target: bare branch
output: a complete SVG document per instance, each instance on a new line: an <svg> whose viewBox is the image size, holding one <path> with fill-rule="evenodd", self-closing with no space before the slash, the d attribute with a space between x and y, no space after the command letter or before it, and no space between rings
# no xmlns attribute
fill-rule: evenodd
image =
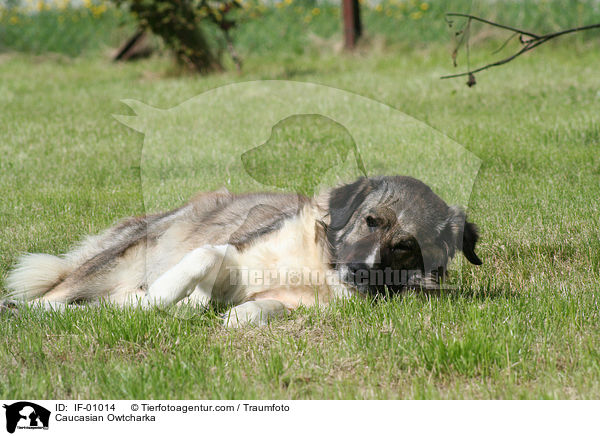
<svg viewBox="0 0 600 436"><path fill-rule="evenodd" d="M510 37L506 39L502 45L491 54L494 54L498 53L503 50L512 39L519 34L515 32Z"/></svg>
<svg viewBox="0 0 600 436"><path fill-rule="evenodd" d="M493 22L473 15L457 13L448 13L447 16L451 16L467 18L467 28L472 20L478 21L496 27L514 32L514 34L504 42L500 48L493 53L495 53L503 49L514 36L518 35L523 47L519 51L508 57L472 70L469 64L466 66L468 71L456 74L448 75L440 77L442 79L447 79L465 76L469 77L467 84L471 87L476 83L474 74L490 68L502 65L507 63L527 52L552 39L571 33L593 29L600 28L600 23L578 27L541 35L513 27ZM452 56L456 67L456 55L460 47L464 41L462 39L454 50ZM466 37L467 39L466 44L468 48L468 33Z"/></svg>
<svg viewBox="0 0 600 436"><path fill-rule="evenodd" d="M446 14L446 16L454 16L467 18L478 21L497 27L504 29L509 30L525 35L529 36L533 38L538 38L539 36L533 33L525 31L509 26L497 23L475 16L469 14L455 13L451 12Z"/></svg>

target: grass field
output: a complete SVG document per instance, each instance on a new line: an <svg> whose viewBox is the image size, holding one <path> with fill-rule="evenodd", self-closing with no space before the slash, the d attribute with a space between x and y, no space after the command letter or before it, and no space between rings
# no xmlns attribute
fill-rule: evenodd
<svg viewBox="0 0 600 436"><path fill-rule="evenodd" d="M160 58L119 66L102 59L6 54L0 58L0 273L2 279L21 251L62 253L83 235L100 231L122 217L144 213L138 162L144 136L117 122L110 114L129 112L118 100L129 97L166 109L217 85L254 79L281 78L326 84L368 96L397 108L443 132L483 160L469 205L470 217L481 227L480 257L485 261L483 267L464 266L462 288L439 295L408 293L382 301L345 301L326 308L301 310L267 328L223 329L214 310L185 321L159 311L145 312L99 308L57 314L22 312L18 317L0 314L0 398L292 398L368 398L600 398L600 87L598 41L563 40L501 68L480 75L478 86L469 90L462 81L439 81L438 76L451 70L449 50L438 46L405 52L377 51L368 56L298 55L283 62L265 56L248 58L243 75L228 73L203 77L173 76L169 62ZM392 160L397 150L386 144L375 144ZM218 180L198 180L200 186L213 186ZM184 191L173 203L183 202L191 192Z"/></svg>

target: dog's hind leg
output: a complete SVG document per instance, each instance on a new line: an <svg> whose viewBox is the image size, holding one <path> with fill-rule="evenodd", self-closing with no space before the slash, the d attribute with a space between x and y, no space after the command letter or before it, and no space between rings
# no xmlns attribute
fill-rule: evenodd
<svg viewBox="0 0 600 436"><path fill-rule="evenodd" d="M49 301L42 299L38 299L29 301L5 299L6 300L0 300L0 314L5 313L11 313L15 315L20 313L21 309L26 308L37 310L43 310L53 312L62 312L68 310L84 309L89 306L81 305L76 305L55 301Z"/></svg>
<svg viewBox="0 0 600 436"><path fill-rule="evenodd" d="M178 263L160 276L150 286L145 296L138 303L144 307L159 306L166 306L174 304L187 297L200 287L205 293L210 294L218 273L225 258L227 250L236 250L234 246L226 245L214 246L210 245L195 249L182 258Z"/></svg>

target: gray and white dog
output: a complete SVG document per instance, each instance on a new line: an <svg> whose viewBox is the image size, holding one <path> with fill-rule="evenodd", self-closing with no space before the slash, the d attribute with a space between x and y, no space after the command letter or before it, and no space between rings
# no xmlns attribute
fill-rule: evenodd
<svg viewBox="0 0 600 436"><path fill-rule="evenodd" d="M301 305L325 304L335 298L402 290L408 287L436 287L444 276L448 263L457 250L461 250L471 263L478 265L482 263L474 251L478 238L477 230L460 208L448 205L425 184L409 176L363 178L329 190L313 198L293 194L273 193L232 194L228 192L200 193L184 206L169 212L127 219L97 236L88 237L66 255L26 254L6 279L11 298L54 309L71 303L108 301L121 305L135 305L143 307L166 306L186 301L203 305L212 300L235 305L225 316L225 322L233 327L247 323L261 324Z"/></svg>

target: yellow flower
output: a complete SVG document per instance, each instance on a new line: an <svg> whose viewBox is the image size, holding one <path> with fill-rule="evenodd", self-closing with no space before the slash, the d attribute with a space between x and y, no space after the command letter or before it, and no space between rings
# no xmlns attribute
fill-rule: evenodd
<svg viewBox="0 0 600 436"><path fill-rule="evenodd" d="M417 11L410 14L411 19L416 20L418 20L422 18L423 14L421 11Z"/></svg>
<svg viewBox="0 0 600 436"><path fill-rule="evenodd" d="M378 4L375 8L375 9L377 12L381 12L383 10L383 6L380 4Z"/></svg>
<svg viewBox="0 0 600 436"><path fill-rule="evenodd" d="M36 5L36 9L38 12L44 10L44 1L42 0L38 0L37 4Z"/></svg>
<svg viewBox="0 0 600 436"><path fill-rule="evenodd" d="M16 16L12 16L9 20L10 24L14 24L13 25L18 23L19 21L18 17Z"/></svg>
<svg viewBox="0 0 600 436"><path fill-rule="evenodd" d="M312 16L311 15L307 15L304 19L305 24L306 23L310 23L312 19Z"/></svg>
<svg viewBox="0 0 600 436"><path fill-rule="evenodd" d="M420 8L423 11L427 11L429 8L429 4L427 3L421 3Z"/></svg>
<svg viewBox="0 0 600 436"><path fill-rule="evenodd" d="M84 7L89 9L92 5L92 4L91 0L83 0L82 2L84 6Z"/></svg>
<svg viewBox="0 0 600 436"><path fill-rule="evenodd" d="M315 14L315 16L320 14L320 9L318 8L313 8L312 11L311 11L314 16Z"/></svg>
<svg viewBox="0 0 600 436"><path fill-rule="evenodd" d="M102 14L106 12L107 8L106 4L104 3L101 4L97 6L92 5L91 8L92 14L97 18L101 16Z"/></svg>
<svg viewBox="0 0 600 436"><path fill-rule="evenodd" d="M287 5L290 5L293 1L294 0L284 0Z"/></svg>
<svg viewBox="0 0 600 436"><path fill-rule="evenodd" d="M285 5L284 4L280 2L279 2L275 4L276 8L280 9L281 8Z"/></svg>

